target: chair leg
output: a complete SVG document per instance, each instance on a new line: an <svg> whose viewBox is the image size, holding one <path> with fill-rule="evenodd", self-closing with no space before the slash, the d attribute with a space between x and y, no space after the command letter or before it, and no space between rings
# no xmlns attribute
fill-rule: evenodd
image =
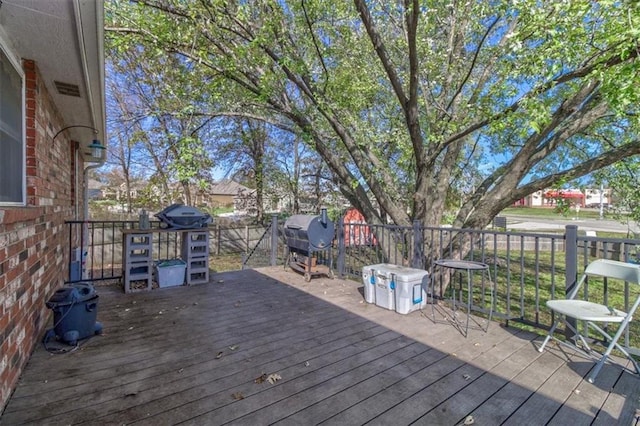
<svg viewBox="0 0 640 426"><path fill-rule="evenodd" d="M548 342L552 337L555 330L559 324L560 320L556 320L552 326L548 334L542 344L539 348L538 350L541 354L543 352L544 348Z"/></svg>
<svg viewBox="0 0 640 426"><path fill-rule="evenodd" d="M603 355L598 361L595 366L588 378L588 382L590 383L594 383L595 379L605 362L608 357L607 355Z"/></svg>
<svg viewBox="0 0 640 426"><path fill-rule="evenodd" d="M625 320L619 327L615 335L612 337L602 329L590 321L588 325L592 327L604 336L609 339L610 342L606 350L599 360L588 378L589 383L593 383L596 377L609 356L614 348L616 348L620 351L631 361L635 368L636 374L640 374L639 366L635 360L618 342L618 340L627 326L630 320Z"/></svg>
<svg viewBox="0 0 640 426"><path fill-rule="evenodd" d="M573 341L574 339L574 346L582 350L587 353L592 353L593 351L584 337L578 330L578 326L574 328L568 321L564 321L567 328L571 330L574 334ZM579 339L583 346L583 348L579 348L577 340Z"/></svg>

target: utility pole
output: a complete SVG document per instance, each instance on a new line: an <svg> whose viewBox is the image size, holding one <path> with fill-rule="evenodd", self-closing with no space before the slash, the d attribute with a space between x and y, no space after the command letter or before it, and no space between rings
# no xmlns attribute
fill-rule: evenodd
<svg viewBox="0 0 640 426"><path fill-rule="evenodd" d="M604 204L603 205L604 193L604 184L605 183L601 182L600 187L600 199L599 218L601 220L603 220Z"/></svg>

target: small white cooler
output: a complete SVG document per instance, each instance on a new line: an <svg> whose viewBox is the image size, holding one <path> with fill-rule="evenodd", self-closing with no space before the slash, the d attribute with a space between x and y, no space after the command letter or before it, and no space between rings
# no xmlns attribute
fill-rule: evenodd
<svg viewBox="0 0 640 426"><path fill-rule="evenodd" d="M376 271L382 267L389 266L386 264L379 264L373 265L364 266L362 270L362 277L364 288L364 295L366 303L376 303L376 275Z"/></svg>
<svg viewBox="0 0 640 426"><path fill-rule="evenodd" d="M389 264L377 264L363 267L363 280L365 287L365 300L369 303L374 303L381 307L395 311L401 314L406 314L424 307L427 301L427 291L429 284L429 273L424 270Z"/></svg>

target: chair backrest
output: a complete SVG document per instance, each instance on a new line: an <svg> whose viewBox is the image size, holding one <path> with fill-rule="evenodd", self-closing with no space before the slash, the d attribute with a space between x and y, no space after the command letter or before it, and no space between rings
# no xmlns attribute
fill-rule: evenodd
<svg viewBox="0 0 640 426"><path fill-rule="evenodd" d="M606 259L599 259L590 263L585 270L585 275L592 276L598 276L623 280L624 281L635 284L640 284L640 265Z"/></svg>

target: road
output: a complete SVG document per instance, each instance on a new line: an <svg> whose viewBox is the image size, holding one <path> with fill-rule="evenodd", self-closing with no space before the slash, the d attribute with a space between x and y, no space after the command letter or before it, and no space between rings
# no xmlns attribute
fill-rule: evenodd
<svg viewBox="0 0 640 426"><path fill-rule="evenodd" d="M551 230L564 230L567 225L577 225L580 231L610 232L627 233L627 226L617 221L606 219L601 220L597 219L567 218L544 218L505 214L500 216L507 216L507 228L515 230ZM630 229L639 234L640 230L636 223Z"/></svg>

